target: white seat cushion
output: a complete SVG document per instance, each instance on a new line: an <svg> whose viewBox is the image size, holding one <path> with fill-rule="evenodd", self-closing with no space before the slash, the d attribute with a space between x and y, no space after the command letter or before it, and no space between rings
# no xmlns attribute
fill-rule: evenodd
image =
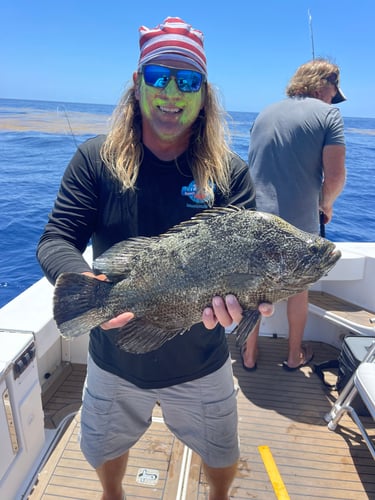
<svg viewBox="0 0 375 500"><path fill-rule="evenodd" d="M354 383L364 403L367 407L374 420L375 420L375 363L370 363L366 362L360 364L355 373Z"/></svg>

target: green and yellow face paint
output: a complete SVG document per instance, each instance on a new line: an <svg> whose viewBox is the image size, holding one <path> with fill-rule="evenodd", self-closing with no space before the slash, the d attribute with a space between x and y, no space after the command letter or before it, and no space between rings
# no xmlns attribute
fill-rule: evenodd
<svg viewBox="0 0 375 500"><path fill-rule="evenodd" d="M165 66L155 65L146 65L142 70L142 79L138 83L138 97L143 118L149 122L154 122L158 124L158 129L160 137L165 133L168 138L172 132L179 136L180 128L188 128L193 124L203 106L204 101L202 87L205 80L204 75L195 70L187 69L178 69ZM171 129L171 126L175 127L175 130Z"/></svg>

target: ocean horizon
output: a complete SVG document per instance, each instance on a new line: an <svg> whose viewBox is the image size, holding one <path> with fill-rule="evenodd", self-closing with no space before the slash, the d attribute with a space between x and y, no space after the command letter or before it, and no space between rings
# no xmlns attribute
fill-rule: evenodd
<svg viewBox="0 0 375 500"><path fill-rule="evenodd" d="M0 99L0 166L2 178L0 190L0 207L1 211L0 228L2 236L2 263L0 273L0 308L43 276L35 255L36 246L54 201L64 171L78 144L93 136L107 131L110 117L115 105L12 99ZM373 182L375 171L375 118L344 117L347 152L346 162L347 178L345 189L335 203L333 220L326 228L326 237L333 241L375 241L375 205L373 201ZM228 111L233 150L246 161L249 143L249 131L258 112Z"/></svg>
<svg viewBox="0 0 375 500"><path fill-rule="evenodd" d="M70 110L81 110L83 106L95 110L96 107L99 113L105 113L107 107L110 113L116 106L116 103L112 104L106 103L96 103L70 101L34 99L25 98L27 99L15 98L0 98L0 106L7 105L12 105L14 102L16 105L29 103L32 107L36 109L40 106L40 109L47 109L48 105L51 108L55 108L60 105L68 106ZM375 120L375 117L365 116L367 117L345 115L342 113L343 118L346 119ZM232 113L245 113L257 115L259 111L228 110L226 111L229 115Z"/></svg>

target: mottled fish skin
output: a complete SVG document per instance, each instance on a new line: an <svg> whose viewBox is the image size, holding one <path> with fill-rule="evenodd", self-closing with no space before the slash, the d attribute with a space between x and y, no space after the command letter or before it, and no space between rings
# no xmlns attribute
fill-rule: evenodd
<svg viewBox="0 0 375 500"><path fill-rule="evenodd" d="M95 270L108 276L110 283L74 273L63 273L57 280L54 298L54 317L62 334L67 337L79 336L124 311L132 311L136 317L117 332L118 346L129 352L142 353L156 349L176 335L187 332L192 325L201 321L202 310L211 303L213 295L235 294L244 310L244 317L236 329L238 344L243 345L259 318L258 305L262 302L277 302L306 289L329 271L341 256L333 243L316 235L301 231L275 215L231 207L208 210L172 229L159 237L133 239L118 243L101 255L94 263Z"/></svg>

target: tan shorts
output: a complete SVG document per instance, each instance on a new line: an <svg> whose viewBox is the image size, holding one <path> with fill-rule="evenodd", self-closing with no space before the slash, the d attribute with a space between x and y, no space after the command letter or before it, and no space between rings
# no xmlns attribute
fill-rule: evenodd
<svg viewBox="0 0 375 500"><path fill-rule="evenodd" d="M129 382L98 367L89 356L87 376L83 394L80 441L82 451L88 461L94 468L125 453L139 440L151 424L153 407L160 402L165 423L178 439L198 454L208 466L220 468L234 464L239 459L239 448L237 428L237 404L230 357L221 368L211 374L196 380L160 389L142 389Z"/></svg>

